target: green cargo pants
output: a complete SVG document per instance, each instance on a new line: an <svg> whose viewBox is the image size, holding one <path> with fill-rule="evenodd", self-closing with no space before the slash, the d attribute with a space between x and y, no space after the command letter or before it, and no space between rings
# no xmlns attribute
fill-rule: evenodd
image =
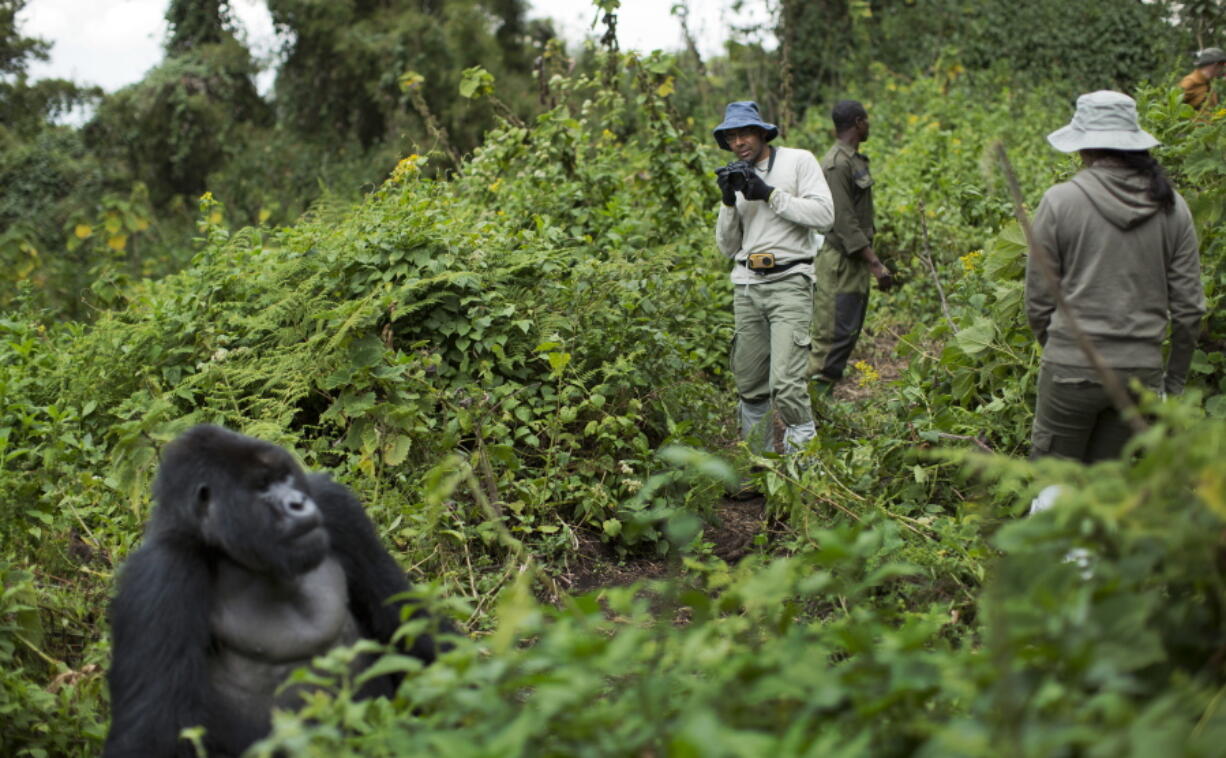
<svg viewBox="0 0 1226 758"><path fill-rule="evenodd" d="M1050 455L1078 460L1086 463L1117 458L1131 436L1131 428L1116 410L1093 368L1069 366L1044 362L1040 369L1035 417L1032 429L1032 459ZM1127 386L1134 377L1147 388L1160 392L1164 373L1162 369L1115 368L1116 373Z"/></svg>
<svg viewBox="0 0 1226 758"><path fill-rule="evenodd" d="M734 286L735 329L731 359L732 369L744 416L745 407L765 409L767 401L773 404L789 429L812 427L812 417L806 379L806 370L809 351L813 285L806 275L792 275L776 281Z"/></svg>
<svg viewBox="0 0 1226 758"><path fill-rule="evenodd" d="M827 245L823 245L815 259L815 283L813 325L813 336L807 372L810 377L820 375L834 382L843 377L849 357L857 342L866 316L868 298L872 277L867 265L858 255L847 256Z"/></svg>

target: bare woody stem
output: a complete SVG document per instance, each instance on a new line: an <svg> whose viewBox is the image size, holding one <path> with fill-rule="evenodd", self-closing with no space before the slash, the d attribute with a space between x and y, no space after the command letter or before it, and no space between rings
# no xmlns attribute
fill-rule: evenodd
<svg viewBox="0 0 1226 758"><path fill-rule="evenodd" d="M952 333L957 333L957 328L951 315L946 297L932 256L926 219L926 208L922 198L918 202L918 207L921 226L923 244L921 253L921 257L930 273L938 294L944 317Z"/></svg>
<svg viewBox="0 0 1226 758"><path fill-rule="evenodd" d="M1055 265L1048 251L1040 249L1034 242L1030 223L1024 207L1021 189L1003 143L997 142L995 147L1005 181L1013 202L1015 215L1027 241L1030 259L1040 272L1047 287L1051 291L1057 310L1063 313L1066 321L1078 345L1098 375L1113 405L1134 432L1139 434L1150 428L1137 408L1134 400L1121 381L1117 373L1109 366L1077 321L1063 293Z"/></svg>

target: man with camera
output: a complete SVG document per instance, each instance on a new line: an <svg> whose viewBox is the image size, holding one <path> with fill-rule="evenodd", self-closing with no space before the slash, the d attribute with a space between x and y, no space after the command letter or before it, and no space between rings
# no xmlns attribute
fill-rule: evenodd
<svg viewBox="0 0 1226 758"><path fill-rule="evenodd" d="M785 425L784 450L790 454L816 435L806 383L813 301L814 258L816 251L814 232L828 230L834 221L834 203L820 166L810 151L768 145L780 132L775 125L762 121L756 102L741 101L728 104L723 122L712 131L718 145L734 154L737 160L715 171L722 198L716 229L716 241L720 251L734 260L733 270L735 335L732 349L732 368L740 401L741 435L757 453L769 449L768 441L772 426L767 419L773 403Z"/></svg>
<svg viewBox="0 0 1226 758"><path fill-rule="evenodd" d="M808 372L827 390L842 378L850 355L857 342L866 314L870 283L874 278L882 291L887 291L893 284L891 273L875 254L872 244L874 233L873 182L867 157L858 152L859 145L869 138L869 116L862 104L853 100L842 100L831 111L837 140L822 159L821 165L834 198L837 219L816 258L814 338Z"/></svg>

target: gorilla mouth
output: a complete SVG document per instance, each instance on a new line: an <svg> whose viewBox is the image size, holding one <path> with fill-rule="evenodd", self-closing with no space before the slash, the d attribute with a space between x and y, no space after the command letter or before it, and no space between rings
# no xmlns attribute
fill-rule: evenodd
<svg viewBox="0 0 1226 758"><path fill-rule="evenodd" d="M323 531L323 525L321 520L317 519L302 519L291 523L284 533L284 536L287 541L297 541L310 536L314 533Z"/></svg>

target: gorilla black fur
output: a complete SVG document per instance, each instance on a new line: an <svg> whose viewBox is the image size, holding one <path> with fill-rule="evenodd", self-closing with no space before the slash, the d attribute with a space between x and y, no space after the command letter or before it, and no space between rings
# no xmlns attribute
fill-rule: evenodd
<svg viewBox="0 0 1226 758"><path fill-rule="evenodd" d="M273 693L288 672L333 647L366 638L388 643L401 623L402 600L388 601L411 588L403 572L380 542L371 522L352 493L323 474L308 474L279 446L206 424L190 430L166 447L154 486L155 507L141 547L127 560L111 610L113 663L109 672L112 718L104 758L194 756L190 743L178 739L181 728L203 725L209 755L236 756L268 732L271 706L292 707L299 693ZM392 695L399 680L384 676L365 685L361 696ZM437 650L433 638L421 635L407 652L428 664Z"/></svg>

